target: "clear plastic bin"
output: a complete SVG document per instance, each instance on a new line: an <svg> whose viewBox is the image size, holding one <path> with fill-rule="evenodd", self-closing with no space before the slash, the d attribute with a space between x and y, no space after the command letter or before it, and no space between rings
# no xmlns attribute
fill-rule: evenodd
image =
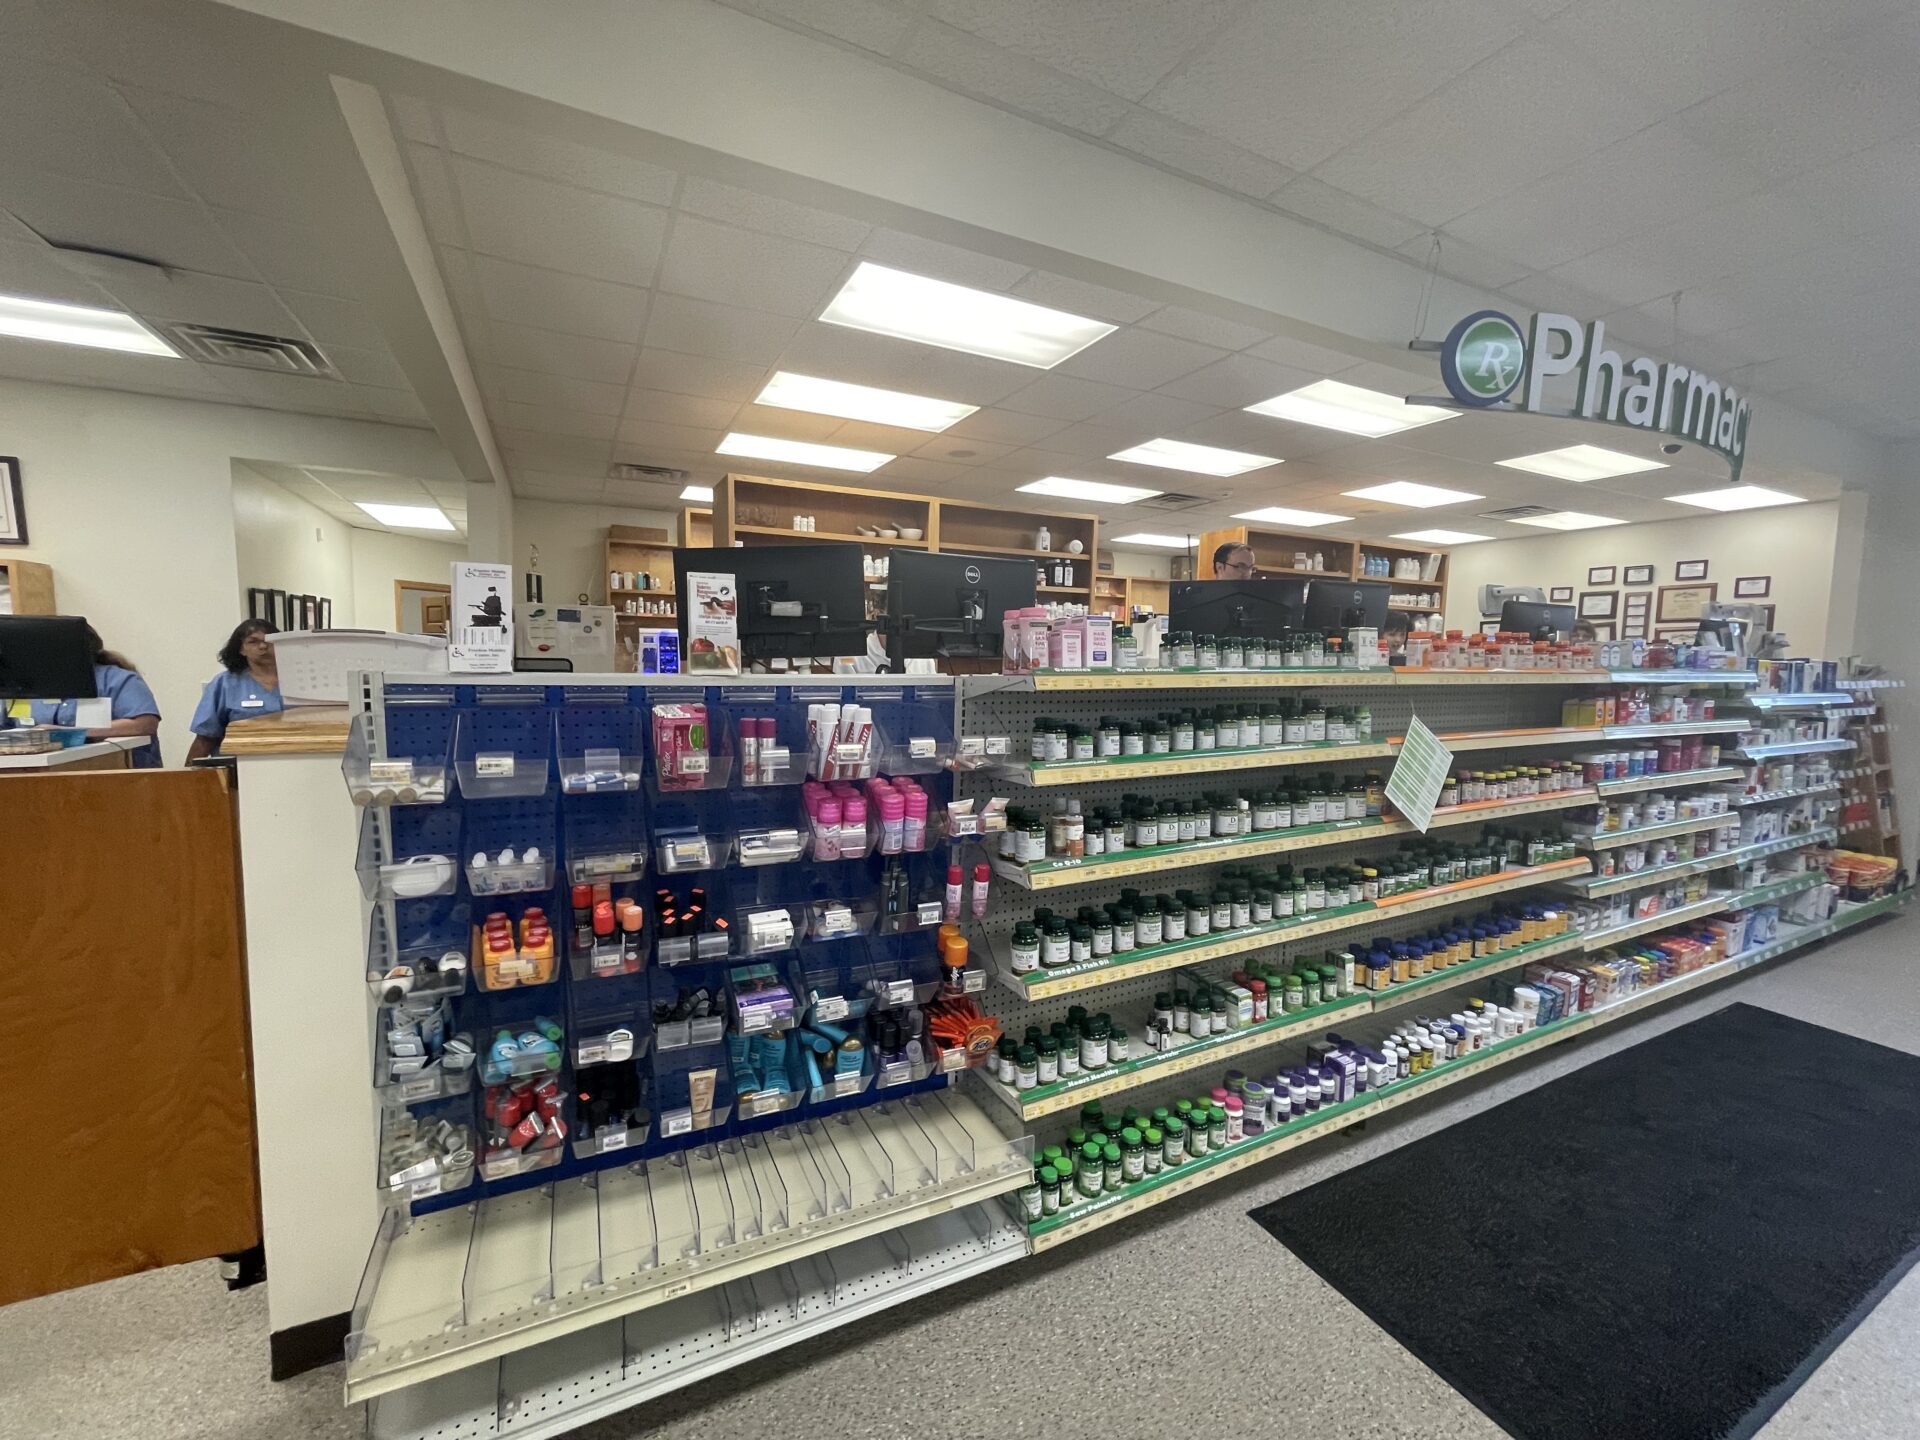
<svg viewBox="0 0 1920 1440"><path fill-rule="evenodd" d="M477 800L500 799L545 794L551 782L553 737L542 690L482 690L478 704L462 714L455 733L454 766L463 796Z"/></svg>
<svg viewBox="0 0 1920 1440"><path fill-rule="evenodd" d="M730 848L726 835L695 830L657 831L654 840L656 869L663 875L694 873L724 868L729 860Z"/></svg>
<svg viewBox="0 0 1920 1440"><path fill-rule="evenodd" d="M481 856L470 859L465 868L469 890L475 897L482 898L549 890L553 885L554 859L548 854L531 860L522 859L511 863L501 863L496 859L480 864Z"/></svg>
<svg viewBox="0 0 1920 1440"><path fill-rule="evenodd" d="M563 1073L555 1072L541 1079L527 1078L507 1084L489 1085L481 1097L483 1142L479 1162L480 1174L488 1181L503 1180L549 1168L564 1158L572 1132L570 1092Z"/></svg>
<svg viewBox="0 0 1920 1440"><path fill-rule="evenodd" d="M797 825L743 828L735 834L732 849L734 863L749 868L790 863L801 858L808 852L809 832Z"/></svg>
<svg viewBox="0 0 1920 1440"><path fill-rule="evenodd" d="M470 1032L457 1029L448 1002L410 997L405 1003L381 1010L375 1033L373 1087L377 1100L384 1106L406 1106L467 1093L471 1087L477 1061L475 1040Z"/></svg>
<svg viewBox="0 0 1920 1440"><path fill-rule="evenodd" d="M366 982L379 1003L388 1006L410 1000L442 999L465 993L470 961L466 943L470 928L469 909L464 903L427 900L376 904L370 912L366 967Z"/></svg>
<svg viewBox="0 0 1920 1440"><path fill-rule="evenodd" d="M370 900L421 899L451 894L459 883L460 816L457 809L380 807L366 809L361 818L355 866L364 896Z"/></svg>
<svg viewBox="0 0 1920 1440"><path fill-rule="evenodd" d="M581 854L570 854L567 863L567 879L574 884L607 883L611 885L630 883L644 878L647 871L648 854L643 833L634 835L636 848L595 851Z"/></svg>
<svg viewBox="0 0 1920 1440"><path fill-rule="evenodd" d="M369 713L350 716L348 736L342 759L342 773L350 799L356 806L439 805L447 799L449 781L448 766L450 743L455 728L455 712L445 703L431 707L409 706L411 715L444 722L444 727L432 724L416 727L430 733L438 732L436 746L407 753L391 749L384 754L375 741L375 721Z"/></svg>
<svg viewBox="0 0 1920 1440"><path fill-rule="evenodd" d="M428 1104L383 1109L380 1118L376 1184L383 1192L411 1202L461 1190L472 1182L476 1161L473 1100L469 1094Z"/></svg>

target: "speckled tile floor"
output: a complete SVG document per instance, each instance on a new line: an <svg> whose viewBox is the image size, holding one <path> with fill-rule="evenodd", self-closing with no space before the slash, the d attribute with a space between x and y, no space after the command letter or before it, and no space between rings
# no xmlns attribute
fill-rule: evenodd
<svg viewBox="0 0 1920 1440"><path fill-rule="evenodd" d="M1920 1054L1920 980L1914 920L1905 917L1703 993L1694 999L1449 1090L1441 1103L1401 1109L1392 1123L1221 1183L1080 1242L835 1333L819 1347L796 1349L577 1433L578 1440L726 1435L731 1440L788 1440L798 1419L817 1415L848 1440L888 1437L1050 1436L1092 1428L1124 1440L1182 1430L1220 1440L1291 1435L1491 1440L1505 1434L1245 1217L1249 1209L1655 1033L1740 999ZM0 1309L0 1440L170 1440L327 1440L364 1434L358 1413L341 1408L337 1366L277 1386L267 1380L264 1293L225 1293L210 1264L167 1270ZM1920 1331L1920 1269L1899 1284L1759 1433L1762 1440L1911 1440L1920 1430L1920 1375L1911 1338ZM1244 1334L1279 1320L1301 1343L1250 1350Z"/></svg>

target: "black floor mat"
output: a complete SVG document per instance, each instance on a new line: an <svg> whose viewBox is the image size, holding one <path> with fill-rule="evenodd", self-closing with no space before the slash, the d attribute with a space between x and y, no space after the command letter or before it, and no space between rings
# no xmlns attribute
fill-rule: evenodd
<svg viewBox="0 0 1920 1440"><path fill-rule="evenodd" d="M1521 1440L1720 1440L1751 1435L1920 1255L1920 1058L1740 1003L1617 1054L1252 1213L1251 1217L1501 1426Z"/></svg>

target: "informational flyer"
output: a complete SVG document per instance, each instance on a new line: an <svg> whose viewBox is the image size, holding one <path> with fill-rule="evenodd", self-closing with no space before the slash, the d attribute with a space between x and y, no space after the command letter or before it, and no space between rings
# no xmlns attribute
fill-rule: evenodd
<svg viewBox="0 0 1920 1440"><path fill-rule="evenodd" d="M1385 784L1385 794L1399 812L1424 834L1429 828L1436 804L1452 765L1453 754L1418 717L1411 718L1398 758Z"/></svg>
<svg viewBox="0 0 1920 1440"><path fill-rule="evenodd" d="M687 654L682 658L689 673L738 674L741 669L737 576L729 573L688 572L687 579Z"/></svg>
<svg viewBox="0 0 1920 1440"><path fill-rule="evenodd" d="M513 670L514 646L512 606L512 566L504 564L453 562L451 582L448 661L450 671L457 673L508 673Z"/></svg>

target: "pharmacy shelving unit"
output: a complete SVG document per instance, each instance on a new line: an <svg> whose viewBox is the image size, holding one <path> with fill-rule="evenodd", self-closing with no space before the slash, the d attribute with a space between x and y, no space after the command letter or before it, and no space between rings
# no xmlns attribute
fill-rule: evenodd
<svg viewBox="0 0 1920 1440"><path fill-rule="evenodd" d="M1830 713L1841 716L1856 744L1853 756L1837 757L1843 794L1841 822L1843 842L1849 847L1903 859L1902 836L1894 794L1891 743L1893 726L1887 707L1888 691L1904 688L1903 681L1888 679L1865 679L1842 681L1845 698L1844 706Z"/></svg>

